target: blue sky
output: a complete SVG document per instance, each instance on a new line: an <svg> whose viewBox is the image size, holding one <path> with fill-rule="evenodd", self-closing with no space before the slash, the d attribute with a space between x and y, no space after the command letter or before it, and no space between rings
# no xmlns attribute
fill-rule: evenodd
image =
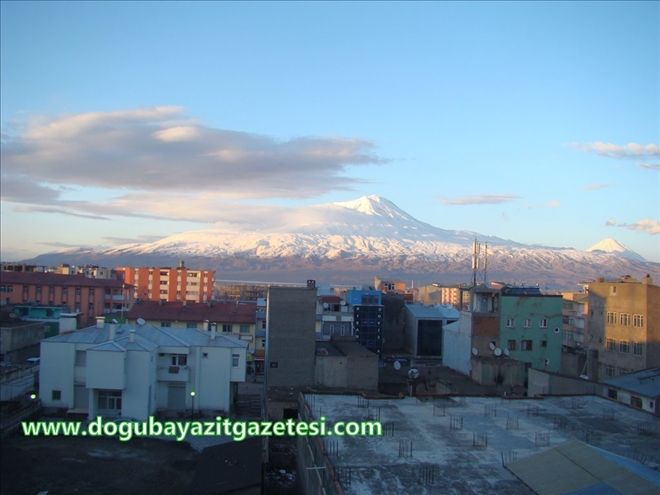
<svg viewBox="0 0 660 495"><path fill-rule="evenodd" d="M521 3L253 3L1 2L2 260L27 256L70 245L106 245L129 240L146 240L207 225L265 205L298 207L374 194L386 197L417 218L442 228L471 230L527 243L583 248L611 236L651 260L660 262L660 6L654 2Z"/></svg>

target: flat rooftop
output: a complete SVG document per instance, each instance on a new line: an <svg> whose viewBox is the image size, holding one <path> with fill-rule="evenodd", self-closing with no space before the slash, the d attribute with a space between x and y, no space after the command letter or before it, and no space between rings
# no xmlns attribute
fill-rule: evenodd
<svg viewBox="0 0 660 495"><path fill-rule="evenodd" d="M346 494L474 494L494 493L523 494L535 493L503 466L514 461L550 449L570 440L579 440L622 456L637 460L652 468L657 468L660 461L657 438L660 433L660 420L647 413L595 396L563 397L515 400L487 397L463 397L423 400L415 398L393 399L365 399L360 396L307 394L305 400L314 417L325 416L328 422L346 421L381 420L385 435L378 437L330 437L323 439L326 451L335 467Z"/></svg>

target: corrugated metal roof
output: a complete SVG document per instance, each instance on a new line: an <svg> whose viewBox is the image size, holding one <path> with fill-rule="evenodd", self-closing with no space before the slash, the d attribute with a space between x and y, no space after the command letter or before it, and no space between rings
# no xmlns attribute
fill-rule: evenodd
<svg viewBox="0 0 660 495"><path fill-rule="evenodd" d="M116 327L114 341L119 343L128 350L132 347L137 348L151 349L155 347L189 347L193 346L216 347L247 347L247 343L237 338L216 333L216 339L211 339L210 332L196 329L180 328L163 328L148 324L138 325L123 324ZM110 331L108 323L102 328L91 327L55 336L44 340L46 342L58 342L78 344L103 344L111 342L109 336ZM135 329L135 343L128 342L130 329Z"/></svg>
<svg viewBox="0 0 660 495"><path fill-rule="evenodd" d="M505 467L539 495L589 495L596 494L627 495L659 493L660 487L660 473L634 461L591 446L579 441L569 441L558 446L510 463Z"/></svg>
<svg viewBox="0 0 660 495"><path fill-rule="evenodd" d="M610 385L649 397L660 397L660 368L651 368L603 380L604 384Z"/></svg>

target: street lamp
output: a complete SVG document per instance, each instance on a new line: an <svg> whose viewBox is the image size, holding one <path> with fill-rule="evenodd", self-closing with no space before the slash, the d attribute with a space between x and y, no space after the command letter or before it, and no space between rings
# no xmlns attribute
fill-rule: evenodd
<svg viewBox="0 0 660 495"><path fill-rule="evenodd" d="M191 413L191 419L194 419L194 409L196 392L194 390L190 392L191 400L192 400Z"/></svg>

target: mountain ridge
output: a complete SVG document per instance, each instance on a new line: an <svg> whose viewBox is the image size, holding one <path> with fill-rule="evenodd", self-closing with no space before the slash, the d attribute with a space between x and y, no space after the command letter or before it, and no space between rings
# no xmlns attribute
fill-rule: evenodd
<svg viewBox="0 0 660 495"><path fill-rule="evenodd" d="M241 228L231 224L217 224L208 228L174 234L152 242L127 244L100 249L82 249L65 253L51 253L34 258L44 260L58 256L73 260L91 259L142 265L147 260L162 260L171 264L181 259L193 259L224 272L263 280L265 273L280 277L295 273L337 282L340 276L353 277L347 283L353 283L357 277L369 280L376 274L431 281L446 279L468 281L471 277L472 244L475 239L488 244L488 264L490 276L530 283L545 282L560 286L572 286L582 279L625 275L644 276L647 272L660 280L660 264L647 262L640 256L623 256L614 243L610 243L613 250L598 249L592 252L575 249L527 245L493 236L485 236L469 231L446 230L417 220L387 199L377 196L365 196L354 200L310 206L303 210L286 210L266 220L271 223L261 230Z"/></svg>

